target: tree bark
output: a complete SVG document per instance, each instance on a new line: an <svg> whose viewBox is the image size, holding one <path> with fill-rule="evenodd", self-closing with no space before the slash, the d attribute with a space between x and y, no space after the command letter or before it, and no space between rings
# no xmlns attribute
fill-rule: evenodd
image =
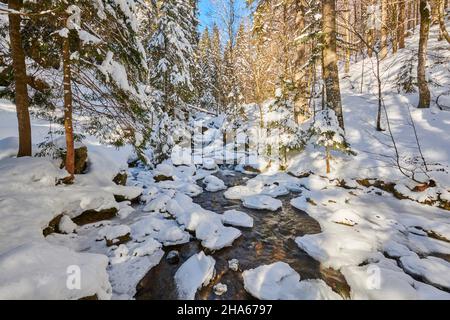
<svg viewBox="0 0 450 320"><path fill-rule="evenodd" d="M343 15L344 15L344 24L346 25L345 32L345 43L346 41L345 48L345 58L344 71L347 75L350 71L350 57L351 59L350 44L350 13L349 0L344 0L344 9L345 11Z"/></svg>
<svg viewBox="0 0 450 320"><path fill-rule="evenodd" d="M405 0L400 0L398 4L398 20L397 33L398 45L399 49L401 49L405 48L405 30L406 10L406 5Z"/></svg>
<svg viewBox="0 0 450 320"><path fill-rule="evenodd" d="M327 146L325 149L326 149L326 172L328 175L331 171L330 162L331 156L330 151L330 147Z"/></svg>
<svg viewBox="0 0 450 320"><path fill-rule="evenodd" d="M381 32L380 47L381 45L380 52L380 58L383 59L387 56L388 50L387 44L388 30L388 1L386 0L382 0L381 3L381 18L382 22L381 27Z"/></svg>
<svg viewBox="0 0 450 320"><path fill-rule="evenodd" d="M429 108L430 104L430 93L426 79L427 46L430 26L430 14L429 5L427 0L420 0L420 36L419 40L418 61L418 66L417 73L418 77L419 99L418 108Z"/></svg>
<svg viewBox="0 0 450 320"><path fill-rule="evenodd" d="M18 123L19 144L18 157L27 156L32 156L32 143L31 128L29 110L29 100L27 88L27 82L28 80L26 72L25 55L22 43L22 39L20 31L21 17L17 14L9 14L9 29L10 43L15 85L15 100ZM23 0L8 0L8 8L13 10L20 11L23 5Z"/></svg>
<svg viewBox="0 0 450 320"><path fill-rule="evenodd" d="M322 0L323 34L322 64L323 72L323 77L325 88L326 106L334 110L338 119L340 127L344 130L344 123L340 90L338 68L337 64L338 60L336 50L336 5L335 0Z"/></svg>
<svg viewBox="0 0 450 320"><path fill-rule="evenodd" d="M297 98L294 104L294 118L296 123L298 124L302 123L305 119L305 115L308 110L308 103L307 92L308 86L307 71L304 69L302 69L307 60L306 47L306 43L300 43L298 47L298 51L295 63L296 70L299 70L300 74L299 78L299 82L297 86L299 91L295 98ZM304 7L300 4L298 8L296 20L296 26L297 30L301 30L305 27L304 12Z"/></svg>
<svg viewBox="0 0 450 320"><path fill-rule="evenodd" d="M443 0L439 0L439 8L438 15L440 28L441 32L441 36L449 43L450 43L450 36L447 30L445 25L444 14L445 8L446 10L445 1Z"/></svg>
<svg viewBox="0 0 450 320"><path fill-rule="evenodd" d="M367 32L367 43L369 44L367 47L367 53L370 58L372 57L373 51L372 53L372 49L374 46L375 27L375 25L370 25L370 27L368 31ZM373 0L369 0L369 5L373 7L375 4ZM376 22L371 20L371 23L375 23ZM370 13L373 14L375 14L375 12Z"/></svg>
<svg viewBox="0 0 450 320"><path fill-rule="evenodd" d="M75 160L74 139L73 126L72 115L73 103L71 83L71 72L70 49L70 45L69 38L63 38L63 46L62 50L63 56L63 76L64 98L64 122L66 141L66 154L65 167L72 179L74 175L75 171Z"/></svg>

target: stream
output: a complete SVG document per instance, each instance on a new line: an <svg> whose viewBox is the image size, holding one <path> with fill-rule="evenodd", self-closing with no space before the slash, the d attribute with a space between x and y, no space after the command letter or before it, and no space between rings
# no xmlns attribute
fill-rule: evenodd
<svg viewBox="0 0 450 320"><path fill-rule="evenodd" d="M323 280L335 291L344 297L349 297L349 288L342 274L332 269L321 268L320 264L297 246L294 239L299 236L321 232L318 222L306 213L291 206L289 201L299 195L294 193L278 198L283 202L282 208L274 212L266 210L254 210L243 207L240 200L228 200L223 195L225 190L213 193L205 191L192 200L204 208L220 214L227 210L233 209L245 212L254 219L254 228L239 228L242 232L242 236L234 241L231 247L227 247L213 252L203 248L198 240L193 240L186 244L164 247L165 254L160 263L149 271L139 283L137 287L136 299L178 299L174 276L177 270L188 258L202 250L216 260L216 275L208 285L197 291L196 299L220 299L227 300L254 299L244 290L242 271L278 261L282 261L287 263L300 274L301 279L310 279L319 278ZM245 184L252 176L233 171L220 171L215 175L224 181L227 187ZM173 249L179 251L180 259L177 264L170 264L166 259L166 254ZM227 292L220 296L215 295L213 288L218 283L226 284L228 288ZM239 271L235 272L228 268L228 261L232 259L239 259Z"/></svg>

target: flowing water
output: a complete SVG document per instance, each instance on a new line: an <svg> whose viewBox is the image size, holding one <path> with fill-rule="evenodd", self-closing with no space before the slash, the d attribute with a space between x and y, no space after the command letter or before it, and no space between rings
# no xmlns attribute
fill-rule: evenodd
<svg viewBox="0 0 450 320"><path fill-rule="evenodd" d="M213 252L205 250L205 254L211 254L216 261L216 275L208 285L197 292L196 299L253 299L245 290L241 273L244 270L279 261L286 262L299 273L302 279L318 278L322 279L337 292L347 298L349 294L349 289L342 275L334 270L321 268L319 263L298 247L294 241L295 237L307 234L313 234L321 232L318 222L304 212L293 207L289 203L291 199L298 196L295 192L283 197L279 197L283 204L282 208L275 212L264 210L254 210L243 207L240 200L228 200L223 195L223 191L213 193L205 191L192 200L206 209L219 213L232 209L243 211L255 219L253 228L239 228L242 232L242 236L233 242L232 246ZM180 254L180 261L176 264L171 264L163 257L159 265L150 270L137 286L136 299L177 299L177 290L173 279L176 271L189 257L203 250L199 241L195 240L188 243L164 248L166 254L171 250L178 250ZM220 172L216 175L223 180L228 187L244 184L251 177L234 171L226 174ZM214 295L213 286L218 283L227 284L228 291L221 296ZM239 272L228 269L228 261L232 259L239 259Z"/></svg>

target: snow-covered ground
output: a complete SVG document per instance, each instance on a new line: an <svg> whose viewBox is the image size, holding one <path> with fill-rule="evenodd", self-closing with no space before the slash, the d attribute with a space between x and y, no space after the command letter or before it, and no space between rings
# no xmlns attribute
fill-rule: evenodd
<svg viewBox="0 0 450 320"><path fill-rule="evenodd" d="M325 174L325 161L321 150L309 148L289 160L287 173L278 171L278 167L266 158L252 153L252 168L263 171L241 185L228 188L215 174L219 169L217 164L234 158L235 145L222 146L222 128L227 125L224 117L199 116L198 122L211 124L204 134L197 138L204 146L197 166L191 163L190 151L177 147L170 159L151 170L126 167L131 148L117 149L102 145L90 136L83 143L88 147L89 165L87 173L76 176L74 185L56 184L65 175L59 161L47 158L14 158L17 149L16 116L13 103L0 99L0 282L0 298L77 299L96 295L100 299L132 299L135 293L137 284L151 268L159 263L164 254L163 247L188 242L196 238L209 253L233 245L242 234L240 228L254 228L253 219L244 212L229 210L221 214L205 209L191 200L200 193L224 190L226 199L240 200L244 207L278 212L283 203L277 198L292 192L300 194L290 202L292 206L304 211L320 223L321 233L296 237L298 247L326 267L340 270L349 286L351 299L450 299L450 212L437 207L437 199L450 201L450 135L450 111L440 111L435 105L426 110L416 109L417 93L398 94L397 86L400 62L414 59L418 35L408 39L408 47L382 61L383 97L402 166L414 168L419 153L411 120L413 119L422 151L429 168L427 175L437 183L423 192L410 191L415 184L402 175L395 165L394 149L388 132L375 132L377 104L372 60L353 64L349 77L342 77L342 92L347 139L356 156L333 157L330 174ZM245 289L257 299L342 299L321 279L304 279L286 263L280 261L242 272ZM175 275L179 298L194 299L197 290L214 278L215 259L201 250L181 265ZM430 39L429 74L433 74L432 99L450 88L450 52L446 43L436 41L437 29L433 26ZM106 209L117 209L115 218L76 226L72 220L87 210L101 211ZM390 193L374 187L361 185L356 179L372 179L395 184L396 191L411 199L399 200ZM33 118L34 147L46 137L50 124ZM128 170L128 186L119 186L111 181L120 170ZM50 221L63 214L58 226L60 233L42 234ZM248 171L242 160L246 152L239 147L236 170ZM139 211L129 202L139 196ZM227 287L216 285L215 290L222 295ZM129 201L116 202L119 195ZM384 117L383 127L388 126ZM233 269L238 270L234 260Z"/></svg>

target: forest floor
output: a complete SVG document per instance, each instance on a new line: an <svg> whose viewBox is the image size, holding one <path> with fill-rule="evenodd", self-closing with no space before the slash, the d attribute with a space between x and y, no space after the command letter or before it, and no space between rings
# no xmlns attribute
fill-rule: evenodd
<svg viewBox="0 0 450 320"><path fill-rule="evenodd" d="M88 297L123 299L183 298L188 299L241 299L253 297L263 299L450 299L450 134L450 112L433 105L427 110L416 109L417 93L398 93L398 85L404 83L409 74L399 67L410 62L415 71L417 40L417 35L409 38L407 47L382 62L383 99L396 149L389 131L375 132L377 100L372 60L368 59L353 64L349 75L341 77L346 136L356 156L333 156L330 174L326 174L323 151L311 147L291 156L285 171L280 171L275 162L255 154L234 153L234 145L223 146L224 118L198 114L196 122L204 128L200 137L203 147L194 157L202 161L192 165L190 149L178 148L171 158L151 170L144 167L128 168L129 146L119 150L101 144L90 136L83 143L88 147L89 163L87 172L76 176L74 185L55 185L55 181L65 176L58 160L46 158L13 158L17 149L15 106L9 101L0 100L0 289L0 298L78 299ZM434 101L441 93L440 104L450 106L450 54L447 43L436 41L437 29L433 27L430 34L429 57L430 87ZM400 172L397 164L437 184L420 192L412 191L417 184ZM48 122L33 119L33 139L36 144L43 141L49 129ZM126 186L116 184L111 180L122 170L128 175ZM258 106L248 105L245 110L251 120ZM49 225L58 232L43 233ZM428 165L424 172L420 151ZM224 158L239 165L222 164ZM383 113L383 128L388 128L388 123Z"/></svg>

